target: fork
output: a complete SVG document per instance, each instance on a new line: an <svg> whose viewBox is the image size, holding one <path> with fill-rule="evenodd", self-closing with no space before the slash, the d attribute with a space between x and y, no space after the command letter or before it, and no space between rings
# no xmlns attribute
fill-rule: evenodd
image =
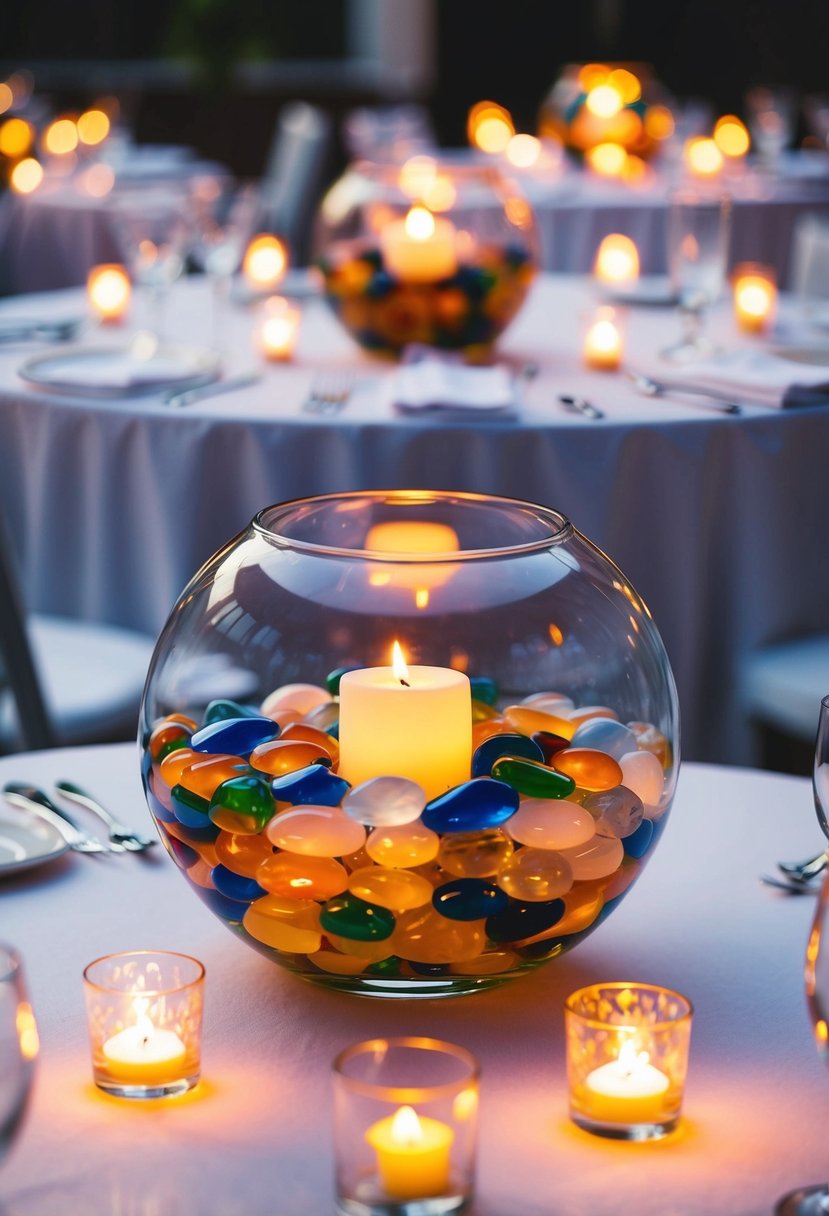
<svg viewBox="0 0 829 1216"><path fill-rule="evenodd" d="M710 399L704 403L698 403L701 407L733 415L742 413L742 407L733 401L731 397L716 390L710 390L701 385L687 384L681 381L658 380L628 368L623 370L626 377L637 391L646 396L655 397L668 393L678 393L704 396Z"/></svg>
<svg viewBox="0 0 829 1216"><path fill-rule="evenodd" d="M159 842L156 838L148 837L130 829L119 821L100 803L80 787L69 781L56 781L55 789L66 799L84 807L100 818L107 825L110 844L128 851L142 852Z"/></svg>
<svg viewBox="0 0 829 1216"><path fill-rule="evenodd" d="M792 880L805 883L821 874L826 867L829 860L825 850L814 856L799 862L778 862L777 867L786 877Z"/></svg>
<svg viewBox="0 0 829 1216"><path fill-rule="evenodd" d="M105 846L101 841L87 833L69 816L54 805L45 793L36 787L22 783L8 783L3 788L4 798L10 805L34 815L51 824L60 834L73 850L84 853L123 852L125 847L114 843Z"/></svg>
<svg viewBox="0 0 829 1216"><path fill-rule="evenodd" d="M314 378L308 394L302 403L301 410L306 413L320 415L333 415L342 411L348 402L353 386L353 378L349 372L322 372Z"/></svg>

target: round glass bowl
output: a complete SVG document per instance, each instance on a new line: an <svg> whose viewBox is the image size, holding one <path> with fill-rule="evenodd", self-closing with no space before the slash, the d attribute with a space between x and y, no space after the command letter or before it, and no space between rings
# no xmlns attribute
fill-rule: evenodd
<svg viewBox="0 0 829 1216"><path fill-rule="evenodd" d="M419 155L398 166L357 162L333 185L321 203L317 261L323 275L327 300L346 329L366 350L394 356L411 343L464 352L470 358L483 357L519 310L538 269L538 242L533 212L527 200L493 165L455 164Z"/></svg>
<svg viewBox="0 0 829 1216"><path fill-rule="evenodd" d="M314 497L267 508L198 572L177 603L154 651L140 716L141 767L147 798L163 841L193 890L239 937L282 965L321 984L367 995L444 996L496 985L572 948L605 919L635 881L659 840L673 798L678 766L678 709L670 665L648 610L619 570L560 514L548 508L502 498L429 491L369 492Z"/></svg>

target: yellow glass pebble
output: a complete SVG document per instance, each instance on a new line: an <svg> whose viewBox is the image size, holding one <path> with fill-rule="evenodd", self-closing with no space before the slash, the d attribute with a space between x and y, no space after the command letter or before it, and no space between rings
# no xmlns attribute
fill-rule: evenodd
<svg viewBox="0 0 829 1216"><path fill-rule="evenodd" d="M496 827L468 833L448 833L442 837L437 859L441 867L450 874L460 877L488 877L495 874L513 853L515 844L504 832Z"/></svg>
<svg viewBox="0 0 829 1216"><path fill-rule="evenodd" d="M315 744L322 750L327 751L332 762L332 768L336 769L339 759L339 744L337 739L323 731L300 721L296 723L289 724L283 728L277 741L288 742L306 742Z"/></svg>
<svg viewBox="0 0 829 1216"><path fill-rule="evenodd" d="M563 853L554 850L524 847L514 853L498 871L497 884L511 897L521 901L544 902L559 898L572 887L574 878L572 869Z"/></svg>
<svg viewBox="0 0 829 1216"><path fill-rule="evenodd" d="M530 706L522 705L512 705L503 710L503 716L511 728L520 734L530 736L534 733L541 731L552 733L569 740L575 732L576 724L563 717L550 713L539 711Z"/></svg>
<svg viewBox="0 0 829 1216"><path fill-rule="evenodd" d="M193 749L185 747L175 750L164 757L158 766L159 774L166 785L171 789L179 783L182 773L192 764L205 758L203 753L197 753Z"/></svg>
<svg viewBox="0 0 829 1216"><path fill-rule="evenodd" d="M504 733L510 729L503 717L497 717L473 723L472 730L472 750L473 752L487 739L497 734Z"/></svg>
<svg viewBox="0 0 829 1216"><path fill-rule="evenodd" d="M298 899L326 900L344 891L347 885L347 872L343 866L331 857L310 856L293 853L276 853L265 859L257 869L255 877L263 888L273 894Z"/></svg>
<svg viewBox="0 0 829 1216"><path fill-rule="evenodd" d="M565 905L565 914L555 927L555 934L561 936L580 932L587 928L595 921L604 905L605 899L602 893L591 889L581 890L581 884L577 884L562 897Z"/></svg>
<svg viewBox="0 0 829 1216"><path fill-rule="evenodd" d="M322 970L334 975L356 975L361 973L369 964L368 960L356 956L342 953L336 950L319 950L308 955L308 960Z"/></svg>
<svg viewBox="0 0 829 1216"><path fill-rule="evenodd" d="M520 965L521 959L511 951L494 950L470 960L464 960L451 964L451 974L461 975L480 976L502 974L511 970Z"/></svg>
<svg viewBox="0 0 829 1216"><path fill-rule="evenodd" d="M492 721L500 718L500 714L498 710L485 702L474 699L472 701L472 718L473 724L478 723Z"/></svg>
<svg viewBox="0 0 829 1216"><path fill-rule="evenodd" d="M247 878L255 878L260 865L267 859L274 856L272 846L264 836L232 833L221 830L215 841L216 864L220 863L235 873ZM180 832L175 833L182 838Z"/></svg>
<svg viewBox="0 0 829 1216"><path fill-rule="evenodd" d="M327 931L325 936L332 946L343 954L363 959L366 965L374 962L378 962L390 956L394 952L391 945L391 938L380 940L359 940L347 938Z"/></svg>
<svg viewBox="0 0 829 1216"><path fill-rule="evenodd" d="M486 944L485 920L452 921L440 916L431 906L402 913L397 917L396 928L389 941L390 948L388 952L413 962L439 964L457 963L477 958L482 954Z"/></svg>
<svg viewBox="0 0 829 1216"><path fill-rule="evenodd" d="M622 783L622 770L619 763L606 753L594 749L584 748L567 748L552 756L551 765L555 770L571 777L579 788L594 791L600 791L614 788Z"/></svg>
<svg viewBox="0 0 829 1216"><path fill-rule="evenodd" d="M424 864L432 860L437 856L440 845L440 838L438 834L425 827L420 823L416 822L392 827L378 828L371 832L366 843L366 850L372 860L379 865L394 868L413 868Z"/></svg>
<svg viewBox="0 0 829 1216"><path fill-rule="evenodd" d="M407 869L395 869L370 865L350 874L348 881L348 890L362 900L397 912L401 912L420 907L430 902L433 894L433 886L427 879Z"/></svg>
<svg viewBox="0 0 829 1216"><path fill-rule="evenodd" d="M276 815L268 824L265 831L271 844L291 853L325 858L337 857L355 852L363 847L366 835L364 827L348 816L338 807L302 804Z"/></svg>
<svg viewBox="0 0 829 1216"><path fill-rule="evenodd" d="M253 902L245 913L242 923L246 931L257 940L275 949L291 953L310 953L318 951L323 940L319 922L319 906L311 900L293 900L281 899L268 895Z"/></svg>

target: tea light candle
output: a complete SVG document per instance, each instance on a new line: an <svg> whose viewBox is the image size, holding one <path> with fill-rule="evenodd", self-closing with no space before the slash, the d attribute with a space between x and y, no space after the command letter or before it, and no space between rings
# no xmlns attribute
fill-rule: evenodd
<svg viewBox="0 0 829 1216"><path fill-rule="evenodd" d="M412 283L432 282L453 276L457 268L456 228L448 219L435 217L425 206L413 206L404 219L389 222L380 233L380 244L386 270L400 280Z"/></svg>
<svg viewBox="0 0 829 1216"><path fill-rule="evenodd" d="M382 775L403 776L418 783L430 799L469 779L471 748L471 691L468 676L452 669L432 666L407 666L398 642L394 642L392 666L360 669L344 673L339 686L340 706L340 775L354 785Z"/></svg>
<svg viewBox="0 0 829 1216"><path fill-rule="evenodd" d="M634 242L624 234L613 233L603 238L598 249L594 266L594 275L601 282L614 285L634 282L639 278L640 264L638 251Z"/></svg>
<svg viewBox="0 0 829 1216"><path fill-rule="evenodd" d="M265 314L258 332L258 342L261 353L270 361L283 362L288 361L294 356L302 315L300 309L291 305L284 297L274 297L266 302Z"/></svg>
<svg viewBox="0 0 829 1216"><path fill-rule="evenodd" d="M245 252L242 265L242 273L249 286L256 291L263 292L275 289L284 277L288 266L288 256L285 244L272 234L259 234L251 239Z"/></svg>
<svg viewBox="0 0 829 1216"><path fill-rule="evenodd" d="M583 356L586 366L595 370L616 370L620 365L623 352L622 334L616 323L614 309L599 309L584 335Z"/></svg>
<svg viewBox="0 0 829 1216"><path fill-rule="evenodd" d="M374 1149L377 1155L377 1170L384 1190L389 1198L397 1200L419 1199L441 1195L447 1191L449 1182L450 1152L455 1135L448 1125L436 1119L418 1115L411 1106L402 1106L392 1115L376 1122L366 1131L366 1140Z"/></svg>
<svg viewBox="0 0 829 1216"><path fill-rule="evenodd" d="M627 1124L656 1123L662 1118L664 1111L664 1097L669 1087L669 1078L659 1069L650 1064L648 1052L638 1052L631 1041L623 1043L617 1060L600 1066L589 1073L585 1082L585 1109L588 1114L602 1122Z"/></svg>
<svg viewBox="0 0 829 1216"><path fill-rule="evenodd" d="M754 333L762 333L769 328L774 318L777 300L777 289L773 271L759 266L745 264L736 268L733 281L733 300L735 316L739 328L745 332Z"/></svg>
<svg viewBox="0 0 829 1216"><path fill-rule="evenodd" d="M723 155L713 138L703 137L694 137L686 141L683 154L685 164L690 174L695 177L709 179L716 177L721 173L724 165Z"/></svg>
<svg viewBox="0 0 829 1216"><path fill-rule="evenodd" d="M186 1057L186 1046L174 1031L156 1028L146 1012L150 1002L145 998L136 998L133 1003L136 1022L113 1035L103 1043L102 1052L112 1079L129 1085L157 1086L165 1084L182 1076Z"/></svg>
<svg viewBox="0 0 829 1216"><path fill-rule="evenodd" d="M117 264L102 264L91 268L87 278L87 296L90 307L100 320L106 323L118 323L124 319L130 302L131 294L131 282L124 267Z"/></svg>

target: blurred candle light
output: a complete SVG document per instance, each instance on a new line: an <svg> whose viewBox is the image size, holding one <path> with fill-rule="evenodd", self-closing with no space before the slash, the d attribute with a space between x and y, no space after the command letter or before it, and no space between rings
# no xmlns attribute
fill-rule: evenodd
<svg viewBox="0 0 829 1216"><path fill-rule="evenodd" d="M87 280L87 295L89 304L92 310L101 321L111 324L124 320L129 304L131 295L131 285L129 277L123 266L116 264L100 264L90 270Z"/></svg>
<svg viewBox="0 0 829 1216"><path fill-rule="evenodd" d="M735 316L739 328L745 332L754 333L762 333L768 330L774 319L777 302L777 287L773 268L753 263L744 263L736 266L733 275L733 300Z"/></svg>
<svg viewBox="0 0 829 1216"><path fill-rule="evenodd" d="M493 101L482 101L473 106L469 112L467 123L467 134L471 145L486 153L495 154L504 152L515 131L513 122L508 110Z"/></svg>
<svg viewBox="0 0 829 1216"><path fill-rule="evenodd" d="M258 291L264 291L275 288L282 281L288 266L288 255L284 243L271 234L258 234L251 239L244 256L242 267L242 272L250 287Z"/></svg>
<svg viewBox="0 0 829 1216"><path fill-rule="evenodd" d="M598 310L589 325L585 335L583 347L583 358L586 366L594 370L611 371L619 368L623 352L622 334L617 324L615 309L605 307Z"/></svg>
<svg viewBox="0 0 829 1216"><path fill-rule="evenodd" d="M530 168L538 162L542 151L542 145L540 139L527 133L518 133L513 136L507 145L505 152L506 159L516 168Z"/></svg>
<svg viewBox="0 0 829 1216"><path fill-rule="evenodd" d="M639 254L635 243L628 237L622 234L614 233L604 237L599 246L594 266L594 275L601 282L611 284L622 284L634 282L638 279L640 270Z"/></svg>
<svg viewBox="0 0 829 1216"><path fill-rule="evenodd" d="M623 98L619 90L610 83L603 83L590 90L586 96L584 104L588 111L596 117L606 119L614 117L623 108Z"/></svg>
<svg viewBox="0 0 829 1216"><path fill-rule="evenodd" d="M68 118L61 118L55 120L46 127L42 138L44 150L51 155L61 156L75 151L78 145L78 130L75 122Z"/></svg>
<svg viewBox="0 0 829 1216"><path fill-rule="evenodd" d="M702 178L712 178L716 176L722 171L724 163L722 152L712 137L694 137L686 141L683 154L685 164L689 172L694 176Z"/></svg>
<svg viewBox="0 0 829 1216"><path fill-rule="evenodd" d="M628 156L627 150L618 143L600 143L587 150L585 156L590 169L600 176L613 177L620 177L624 171Z"/></svg>
<svg viewBox="0 0 829 1216"><path fill-rule="evenodd" d="M457 269L456 229L450 220L435 218L425 206L413 206L404 219L390 222L379 235L385 270L404 282L432 282L451 277Z"/></svg>
<svg viewBox="0 0 829 1216"><path fill-rule="evenodd" d="M81 114L77 122L77 131L78 137L82 143L88 146L94 146L104 141L108 136L110 129L110 119L104 111L99 109L91 109Z"/></svg>
<svg viewBox="0 0 829 1216"><path fill-rule="evenodd" d="M30 149L34 141L34 129L30 123L21 118L13 117L4 121L0 128L0 154L12 159L23 157Z"/></svg>
<svg viewBox="0 0 829 1216"><path fill-rule="evenodd" d="M665 105L655 104L646 109L643 122L646 135L650 138L657 141L663 141L670 138L675 132L675 121L671 110Z"/></svg>
<svg viewBox="0 0 829 1216"><path fill-rule="evenodd" d="M266 301L263 320L258 332L258 342L260 351L268 361L285 362L292 359L295 351L302 315L300 309L292 305L283 297L275 296Z"/></svg>
<svg viewBox="0 0 829 1216"><path fill-rule="evenodd" d="M10 174L9 181L12 190L20 194L29 194L36 190L42 182L44 174L41 164L34 157L26 157L15 164Z"/></svg>
<svg viewBox="0 0 829 1216"><path fill-rule="evenodd" d="M713 138L721 153L727 158L738 159L746 155L750 147L750 137L746 127L739 118L733 115L725 115L718 119L714 127Z"/></svg>
<svg viewBox="0 0 829 1216"><path fill-rule="evenodd" d="M12 90L6 82L0 82L0 113L5 113L11 106L14 100L14 96Z"/></svg>

